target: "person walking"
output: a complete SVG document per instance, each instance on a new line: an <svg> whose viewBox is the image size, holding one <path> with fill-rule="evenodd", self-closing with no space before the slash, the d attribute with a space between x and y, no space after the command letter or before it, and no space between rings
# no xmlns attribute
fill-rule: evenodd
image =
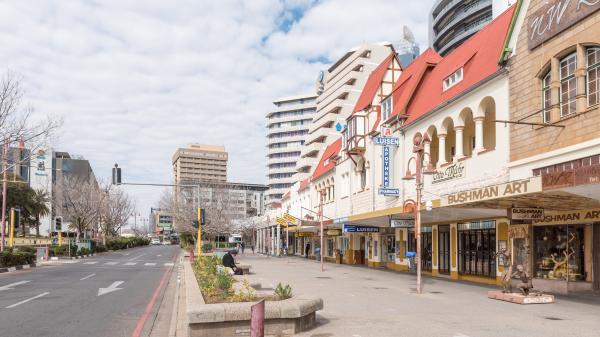
<svg viewBox="0 0 600 337"><path fill-rule="evenodd" d="M253 255L255 252L254 246L252 243L251 248Z"/></svg>
<svg viewBox="0 0 600 337"><path fill-rule="evenodd" d="M245 243L243 242L242 241L240 245L241 247L241 251L243 255L244 253L245 247Z"/></svg>
<svg viewBox="0 0 600 337"><path fill-rule="evenodd" d="M307 258L308 259L311 246L310 243L307 243L305 249L305 258Z"/></svg>

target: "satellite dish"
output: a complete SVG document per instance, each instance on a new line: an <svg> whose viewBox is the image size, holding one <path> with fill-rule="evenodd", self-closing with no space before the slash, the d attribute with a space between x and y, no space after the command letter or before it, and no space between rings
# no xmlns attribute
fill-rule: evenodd
<svg viewBox="0 0 600 337"><path fill-rule="evenodd" d="M403 38L407 41L411 43L415 43L415 39L414 35L410 29L405 25L403 27Z"/></svg>

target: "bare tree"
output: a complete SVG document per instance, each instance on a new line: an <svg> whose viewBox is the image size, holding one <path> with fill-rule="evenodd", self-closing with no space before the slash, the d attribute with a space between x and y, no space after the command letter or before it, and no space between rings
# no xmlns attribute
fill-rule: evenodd
<svg viewBox="0 0 600 337"><path fill-rule="evenodd" d="M55 196L55 202L59 210L62 210L62 214L66 221L70 222L69 227L77 232L77 239L79 239L81 234L93 229L99 218L101 205L104 203L103 197L106 192L101 190L95 181L90 181L86 179L79 179L70 177L66 177L56 184L57 190Z"/></svg>
<svg viewBox="0 0 600 337"><path fill-rule="evenodd" d="M130 197L125 193L123 189L110 184L108 184L101 189L103 194L100 205L99 214L99 219L100 231L102 235L103 244L106 245L106 239L117 236L121 228L126 225L134 209L135 209L134 204Z"/></svg>

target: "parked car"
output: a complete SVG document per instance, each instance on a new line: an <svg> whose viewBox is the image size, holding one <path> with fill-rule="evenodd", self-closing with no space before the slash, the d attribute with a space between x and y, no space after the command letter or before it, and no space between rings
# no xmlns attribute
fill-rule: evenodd
<svg viewBox="0 0 600 337"><path fill-rule="evenodd" d="M171 243L168 239L164 239L162 243L162 245L170 245Z"/></svg>
<svg viewBox="0 0 600 337"><path fill-rule="evenodd" d="M155 238L154 237L151 241L151 245L159 245L161 244L159 239Z"/></svg>

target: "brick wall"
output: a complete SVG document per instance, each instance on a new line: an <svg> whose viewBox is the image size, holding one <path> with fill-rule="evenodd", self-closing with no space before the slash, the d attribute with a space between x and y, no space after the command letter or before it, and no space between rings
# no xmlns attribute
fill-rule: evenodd
<svg viewBox="0 0 600 337"><path fill-rule="evenodd" d="M557 65L556 57L572 48L572 52L579 52L576 74L578 80L577 113L561 119L558 101L558 69L552 70L552 93L551 124L564 125L564 128L517 125L511 125L510 144L510 160L514 161L566 147L600 137L600 112L597 105L593 107L588 107L585 95L585 80L585 60L583 56L584 45L592 43L600 44L600 11L594 13L558 35L532 50L528 50L528 16L544 6L546 1L540 0L532 0L527 11L527 16L519 33L516 48L516 54L509 60L510 98L510 117L512 121L521 120L525 122L542 123L542 97L540 77L552 62L553 57L555 69Z"/></svg>

